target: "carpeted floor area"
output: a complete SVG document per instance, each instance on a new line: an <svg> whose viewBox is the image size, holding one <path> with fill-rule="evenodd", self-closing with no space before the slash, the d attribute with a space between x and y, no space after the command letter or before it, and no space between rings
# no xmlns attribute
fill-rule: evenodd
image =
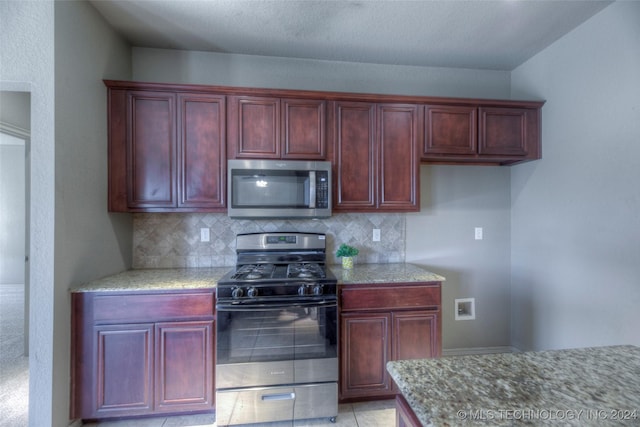
<svg viewBox="0 0 640 427"><path fill-rule="evenodd" d="M0 285L0 427L23 427L28 425L28 386L29 380L28 357L24 356L24 285Z"/></svg>

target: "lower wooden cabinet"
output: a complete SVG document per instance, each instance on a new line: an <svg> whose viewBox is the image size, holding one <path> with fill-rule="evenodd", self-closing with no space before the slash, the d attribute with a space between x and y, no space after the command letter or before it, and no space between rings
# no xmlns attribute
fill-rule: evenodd
<svg viewBox="0 0 640 427"><path fill-rule="evenodd" d="M107 325L94 327L95 351L91 355L96 367L96 376L93 390L82 390L83 394L96 394L96 407L89 412L83 412L84 418L97 417L114 413L139 413L143 414L151 412L153 408L153 345L154 324L134 324L132 325ZM82 354L75 357L87 363L91 364L91 360L84 361L88 354Z"/></svg>
<svg viewBox="0 0 640 427"><path fill-rule="evenodd" d="M419 311L398 311L392 313L392 360L401 360L416 359L438 357L441 352L439 345L439 310L436 312L425 310Z"/></svg>
<svg viewBox="0 0 640 427"><path fill-rule="evenodd" d="M392 389L391 379L385 368L386 362L390 360L391 348L391 340L389 334L390 314L380 313L343 313L341 321L341 339L343 344L341 352L341 364L340 387L342 398L376 396L391 393Z"/></svg>
<svg viewBox="0 0 640 427"><path fill-rule="evenodd" d="M71 419L97 419L192 412L209 412L215 409L215 295L213 289L202 290L150 292L73 292L72 297ZM397 394L397 389L386 369L386 363L391 360L438 357L441 353L441 282L343 285L340 289L340 364L339 397L341 401L354 401L366 399L390 398Z"/></svg>
<svg viewBox="0 0 640 427"><path fill-rule="evenodd" d="M422 427L422 423L418 419L414 412L412 410L409 405L401 394L396 395L396 427Z"/></svg>
<svg viewBox="0 0 640 427"><path fill-rule="evenodd" d="M374 398L388 398L396 395L397 389L386 369L386 362L393 360L439 357L441 353L441 337L440 283L422 283L416 284L371 285L355 285L345 286L340 292L341 302L340 399L344 401Z"/></svg>
<svg viewBox="0 0 640 427"><path fill-rule="evenodd" d="M215 383L214 374L214 299L212 291L175 293L133 293L116 295L112 293L72 293L72 418L95 419L129 416L206 411L214 410Z"/></svg>
<svg viewBox="0 0 640 427"><path fill-rule="evenodd" d="M155 364L156 368L155 383L155 412L169 412L211 409L214 401L214 356L212 339L214 335L214 328L213 321L202 321L200 322L179 322L163 323L155 325Z"/></svg>

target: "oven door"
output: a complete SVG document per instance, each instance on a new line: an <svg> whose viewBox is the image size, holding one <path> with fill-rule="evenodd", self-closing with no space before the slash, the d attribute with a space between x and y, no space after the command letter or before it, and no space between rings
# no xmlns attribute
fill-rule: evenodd
<svg viewBox="0 0 640 427"><path fill-rule="evenodd" d="M233 306L234 305L217 304L217 338L216 386L217 390L250 387L327 382L335 382L338 378L337 343L337 305L335 301L318 301L312 302L297 301L289 303Z"/></svg>

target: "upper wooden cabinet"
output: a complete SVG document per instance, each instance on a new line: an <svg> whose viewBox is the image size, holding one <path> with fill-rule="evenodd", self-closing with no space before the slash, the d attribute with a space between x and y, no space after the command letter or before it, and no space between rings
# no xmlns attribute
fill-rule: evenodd
<svg viewBox="0 0 640 427"><path fill-rule="evenodd" d="M378 176L378 210L407 211L419 211L419 160L417 149L419 145L418 118L418 106L407 104L385 104L377 106L378 148L379 163Z"/></svg>
<svg viewBox="0 0 640 427"><path fill-rule="evenodd" d="M176 180L177 153L176 140L175 95L171 93L159 93L147 91L128 91L125 98L126 104L124 122L126 127L124 141L118 141L124 143L125 153L127 208L156 208L175 207L177 203Z"/></svg>
<svg viewBox="0 0 640 427"><path fill-rule="evenodd" d="M334 210L365 210L374 209L376 205L377 145L375 134L375 122L376 114L375 103L338 102L333 105L333 117L334 122L331 127L334 133L332 150L334 205Z"/></svg>
<svg viewBox="0 0 640 427"><path fill-rule="evenodd" d="M229 158L253 158L322 160L326 159L325 122L326 101L322 100L247 96L229 96L228 136Z"/></svg>
<svg viewBox="0 0 640 427"><path fill-rule="evenodd" d="M518 106L436 105L426 105L424 111L424 143L422 160L427 162L460 163L472 162L477 163L511 164L528 160L539 159L541 153L539 135L539 105L535 108L528 105Z"/></svg>
<svg viewBox="0 0 640 427"><path fill-rule="evenodd" d="M325 121L326 111L326 101L309 99L282 99L282 106L282 158L317 160L324 160L326 156L326 125Z"/></svg>
<svg viewBox="0 0 640 427"><path fill-rule="evenodd" d="M540 158L540 110L544 102L487 100L225 87L213 86L126 82L105 80L108 89L109 173L109 210L121 212L226 212L226 159L275 159L330 160L333 166L334 212L406 212L419 210L419 163L510 165Z"/></svg>
<svg viewBox="0 0 640 427"><path fill-rule="evenodd" d="M276 98L239 96L231 96L229 100L228 133L228 158L280 158L280 100Z"/></svg>
<svg viewBox="0 0 640 427"><path fill-rule="evenodd" d="M339 101L332 104L331 127L333 132L332 157L334 168L334 210L342 211L414 211L419 209L419 160L417 155L418 139L418 106L409 104L378 104L359 102L345 102Z"/></svg>
<svg viewBox="0 0 640 427"><path fill-rule="evenodd" d="M516 158L526 158L531 148L538 156L537 143L537 119L532 123L532 118L537 116L537 111L529 109L480 107L478 111L479 118L478 139L478 155L505 156ZM529 131L529 127L533 128L534 132Z"/></svg>
<svg viewBox="0 0 640 427"><path fill-rule="evenodd" d="M225 209L226 205L226 166L225 97L207 94L182 94L178 94L178 101L179 157L179 208Z"/></svg>
<svg viewBox="0 0 640 427"><path fill-rule="evenodd" d="M425 137L423 153L423 158L428 158L429 155L443 154L467 156L477 154L477 108L465 106L450 106L428 105L425 108L425 116L424 120L425 128Z"/></svg>
<svg viewBox="0 0 640 427"><path fill-rule="evenodd" d="M226 96L204 93L177 92L134 84L130 87L110 86L107 81L109 108L109 211L155 211L159 212L176 211L223 211L226 206L226 133L225 129L226 111Z"/></svg>

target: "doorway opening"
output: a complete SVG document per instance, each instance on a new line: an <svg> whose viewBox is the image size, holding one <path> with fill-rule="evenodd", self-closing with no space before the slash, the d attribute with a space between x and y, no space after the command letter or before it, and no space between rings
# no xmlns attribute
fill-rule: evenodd
<svg viewBox="0 0 640 427"><path fill-rule="evenodd" d="M25 92L0 91L0 412L2 416L0 426L27 425L28 417L29 385L29 264L28 260L29 248L29 198L30 94Z"/></svg>

